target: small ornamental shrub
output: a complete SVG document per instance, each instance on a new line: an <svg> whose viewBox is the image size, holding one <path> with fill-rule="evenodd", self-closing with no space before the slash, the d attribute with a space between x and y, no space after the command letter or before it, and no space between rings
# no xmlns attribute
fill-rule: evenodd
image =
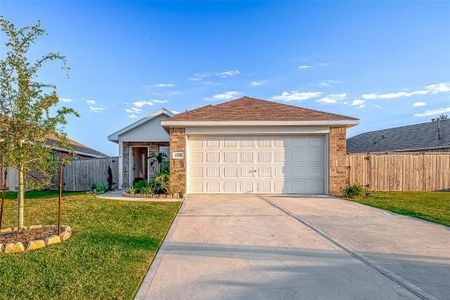
<svg viewBox="0 0 450 300"><path fill-rule="evenodd" d="M143 180L138 180L140 181L136 181L133 185L134 190L135 188L135 193L140 194L142 193L142 188L148 185L147 181Z"/></svg>
<svg viewBox="0 0 450 300"><path fill-rule="evenodd" d="M343 190L343 193L345 197L349 198L353 198L356 196L364 196L365 194L364 188L361 185L355 184L351 185L346 185Z"/></svg>
<svg viewBox="0 0 450 300"><path fill-rule="evenodd" d="M100 194L105 192L107 188L105 184L103 183L96 183L92 185L91 189L92 193L96 194Z"/></svg>

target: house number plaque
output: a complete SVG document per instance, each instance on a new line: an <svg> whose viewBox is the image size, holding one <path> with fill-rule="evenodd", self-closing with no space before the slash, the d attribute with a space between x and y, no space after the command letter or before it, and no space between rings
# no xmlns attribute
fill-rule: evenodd
<svg viewBox="0 0 450 300"><path fill-rule="evenodd" d="M184 152L173 152L172 154L172 158L175 159L184 159Z"/></svg>

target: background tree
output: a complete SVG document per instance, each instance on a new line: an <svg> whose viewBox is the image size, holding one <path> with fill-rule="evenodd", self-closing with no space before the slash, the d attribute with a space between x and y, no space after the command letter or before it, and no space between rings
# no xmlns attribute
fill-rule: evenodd
<svg viewBox="0 0 450 300"><path fill-rule="evenodd" d="M0 62L0 147L3 158L9 167L16 167L18 171L19 190L18 195L18 229L24 229L24 194L26 187L35 188L49 185L56 166L51 157L51 149L45 144L48 138L56 139L60 142L57 146L70 150L64 129L69 114L79 116L73 109L59 106L59 98L56 92L56 88L53 84L40 82L38 78L39 72L46 63L53 61L60 61L67 75L68 69L66 62L66 58L58 53L51 52L34 61L29 58L30 46L47 33L39 24L17 28L10 22L0 16L0 28L6 37L6 42L1 52L6 54Z"/></svg>

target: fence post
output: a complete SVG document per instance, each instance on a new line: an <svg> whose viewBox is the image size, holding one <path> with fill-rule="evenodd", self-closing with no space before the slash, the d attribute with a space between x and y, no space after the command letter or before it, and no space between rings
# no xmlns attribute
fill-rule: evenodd
<svg viewBox="0 0 450 300"><path fill-rule="evenodd" d="M61 231L61 219L62 201L62 184L63 186L62 179L62 164L59 169L59 188L58 207L58 235L60 235Z"/></svg>

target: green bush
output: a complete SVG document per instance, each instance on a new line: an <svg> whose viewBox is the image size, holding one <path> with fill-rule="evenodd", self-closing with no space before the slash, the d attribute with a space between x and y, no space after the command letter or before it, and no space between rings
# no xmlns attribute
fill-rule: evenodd
<svg viewBox="0 0 450 300"><path fill-rule="evenodd" d="M362 196L365 194L364 189L361 185L355 184L351 185L346 185L343 190L343 192L344 196L348 198L352 198L356 196Z"/></svg>
<svg viewBox="0 0 450 300"><path fill-rule="evenodd" d="M96 194L100 194L105 192L107 188L106 185L107 184L101 183L94 183L91 188L92 193Z"/></svg>
<svg viewBox="0 0 450 300"><path fill-rule="evenodd" d="M132 187L129 188L129 192L132 194L142 194L146 195L153 194L167 194L169 189L169 179L170 177L168 168L155 174L155 177L148 181L142 180L135 182Z"/></svg>
<svg viewBox="0 0 450 300"><path fill-rule="evenodd" d="M147 181L143 180L138 180L140 181L136 181L133 185L133 187L135 191L135 193L141 194L142 192L142 188L145 188L147 185L148 184Z"/></svg>

